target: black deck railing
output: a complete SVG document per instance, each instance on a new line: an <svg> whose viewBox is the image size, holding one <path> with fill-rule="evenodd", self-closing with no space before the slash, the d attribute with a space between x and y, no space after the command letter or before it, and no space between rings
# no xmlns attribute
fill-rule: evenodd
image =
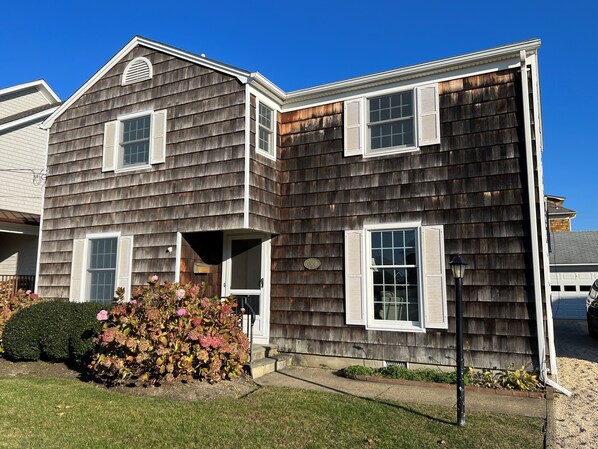
<svg viewBox="0 0 598 449"><path fill-rule="evenodd" d="M247 315L247 319L243 321L243 330L248 337L250 345L249 348L249 363L251 363L252 356L253 338L253 324L255 323L256 317L255 312L249 303L249 296L237 296L237 308L243 315Z"/></svg>
<svg viewBox="0 0 598 449"><path fill-rule="evenodd" d="M19 289L28 290L34 290L35 276L31 275L0 275L0 295L12 296L16 294Z"/></svg>

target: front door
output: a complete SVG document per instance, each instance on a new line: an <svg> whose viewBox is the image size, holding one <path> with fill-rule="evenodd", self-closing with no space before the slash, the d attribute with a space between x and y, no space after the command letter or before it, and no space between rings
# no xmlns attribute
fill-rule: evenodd
<svg viewBox="0 0 598 449"><path fill-rule="evenodd" d="M246 298L246 302L256 316L253 328L254 343L268 344L269 325L269 283L270 242L269 237L258 234L230 234L225 236L224 242L223 285L223 296L233 295L239 298ZM244 322L244 329L248 328ZM244 319L248 319L247 315Z"/></svg>

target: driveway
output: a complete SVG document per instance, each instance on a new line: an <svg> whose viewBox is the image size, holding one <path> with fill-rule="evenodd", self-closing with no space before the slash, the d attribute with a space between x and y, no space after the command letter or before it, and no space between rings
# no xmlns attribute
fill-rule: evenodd
<svg viewBox="0 0 598 449"><path fill-rule="evenodd" d="M574 395L569 398L559 394L555 395L556 433L556 442L558 447L567 448L589 448L598 447L598 339L591 338L588 334L586 321L572 320L554 320L559 383L571 391Z"/></svg>

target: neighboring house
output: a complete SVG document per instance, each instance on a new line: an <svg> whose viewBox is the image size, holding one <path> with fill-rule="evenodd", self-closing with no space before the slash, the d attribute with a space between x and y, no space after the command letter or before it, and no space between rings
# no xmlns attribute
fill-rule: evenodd
<svg viewBox="0 0 598 449"><path fill-rule="evenodd" d="M576 212L563 206L565 198L551 195L545 195L547 209L549 228L550 232L571 232L571 220L576 217Z"/></svg>
<svg viewBox="0 0 598 449"><path fill-rule="evenodd" d="M111 301L116 286L131 287L144 284L149 274L176 281L207 281L211 294L247 296L258 316L254 329L256 342L276 344L283 351L301 354L307 362L314 356L340 357L348 364L362 358L413 364L454 365L455 330L454 285L448 262L458 252L469 265L464 282L464 325L467 365L505 368L511 363L544 369L547 359L555 372L548 277L548 254L541 166L542 135L537 60L538 39L287 93L262 76L141 37L135 37L43 123L50 132L38 284L43 297Z"/></svg>
<svg viewBox="0 0 598 449"><path fill-rule="evenodd" d="M39 80L7 88L0 89L0 289L33 288L38 247L38 239L40 216L42 209L42 192L45 175L45 168L48 131L40 128L40 124L56 110L60 100L43 80Z"/></svg>
<svg viewBox="0 0 598 449"><path fill-rule="evenodd" d="M556 319L586 319L586 299L592 284L598 277L598 231L578 231L576 232L555 232L550 234L550 259L551 285L553 305L553 314Z"/></svg>

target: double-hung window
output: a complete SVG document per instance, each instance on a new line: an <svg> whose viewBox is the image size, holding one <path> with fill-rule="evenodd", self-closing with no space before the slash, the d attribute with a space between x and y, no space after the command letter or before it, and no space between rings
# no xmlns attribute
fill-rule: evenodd
<svg viewBox="0 0 598 449"><path fill-rule="evenodd" d="M427 329L446 329L448 325L446 295L443 227L438 225L422 226L418 223L369 224L363 230L345 230L345 306L347 324L364 325L369 329L375 330L423 332Z"/></svg>
<svg viewBox="0 0 598 449"><path fill-rule="evenodd" d="M103 238L93 239L89 241L88 280L88 297L90 301L110 302L114 299L117 263L117 252L118 240L116 236L112 238Z"/></svg>
<svg viewBox="0 0 598 449"><path fill-rule="evenodd" d="M419 275L417 229L399 229L395 230L374 230L369 233L371 257L370 257L372 276L373 319L387 321L403 321L410 322L414 325L418 325L420 321L419 290Z"/></svg>
<svg viewBox="0 0 598 449"><path fill-rule="evenodd" d="M151 115L143 116L122 121L121 125L122 135L121 141L122 163L122 168L140 165L149 165L150 132L151 128Z"/></svg>
<svg viewBox="0 0 598 449"><path fill-rule="evenodd" d="M276 110L270 103L266 104L261 98L258 98L256 108L257 115L256 126L256 148L257 152L271 159L276 159Z"/></svg>
<svg viewBox="0 0 598 449"><path fill-rule="evenodd" d="M125 299L128 299L131 292L131 275L133 259L133 235L124 236L117 233L90 234L85 238L73 239L69 300L75 302L93 301L110 302L114 299L116 290L120 287L124 288Z"/></svg>
<svg viewBox="0 0 598 449"><path fill-rule="evenodd" d="M366 96L345 100L343 121L344 131L344 155L372 157L419 150L422 146L440 144L440 121L438 87L437 83L419 86L406 87L399 90L376 92Z"/></svg>
<svg viewBox="0 0 598 449"><path fill-rule="evenodd" d="M147 111L121 116L116 120L105 124L104 135L102 172L115 171L127 171L148 168L155 164L164 163L166 154L166 140L167 110Z"/></svg>
<svg viewBox="0 0 598 449"><path fill-rule="evenodd" d="M368 100L369 106L369 120L368 124L369 146L371 150L412 147L414 143L415 134L414 129L414 123L415 119L414 114L415 110L413 102L413 91L411 90L388 95L372 98Z"/></svg>

